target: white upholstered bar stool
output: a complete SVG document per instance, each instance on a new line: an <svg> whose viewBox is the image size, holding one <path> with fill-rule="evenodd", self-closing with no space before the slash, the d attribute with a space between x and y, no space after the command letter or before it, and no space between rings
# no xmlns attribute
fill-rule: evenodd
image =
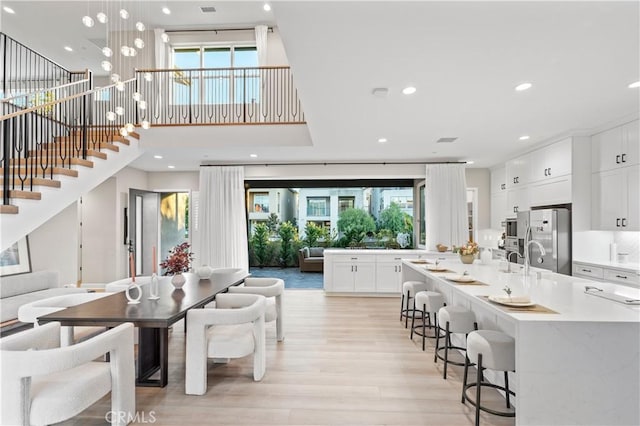
<svg viewBox="0 0 640 426"><path fill-rule="evenodd" d="M449 361L449 350L453 349L463 351L467 350L464 347L451 345L451 334L467 334L477 329L477 325L474 312L459 306L446 306L439 309L437 317L438 325L438 332L436 335L436 347L434 357L436 363L438 358L444 361L444 367L443 378L447 379L447 367L449 363L454 365L465 366L465 362ZM444 330L444 346L440 348L440 330ZM439 354L444 350L444 355Z"/></svg>
<svg viewBox="0 0 640 426"><path fill-rule="evenodd" d="M509 389L508 372L515 372L515 340L506 334L498 331L488 330L480 330L469 333L467 339L467 346L462 391L462 403L469 401L475 408L475 425L478 426L480 410L499 416L510 417L515 417L515 411L498 411L481 406L481 387L490 387L504 391L507 409L511 409L510 396L516 394ZM504 372L504 387L483 380L483 373L484 369ZM477 367L477 376L476 383L467 384L468 368L471 363L475 363ZM476 387L475 401L467 395L467 390Z"/></svg>
<svg viewBox="0 0 640 426"><path fill-rule="evenodd" d="M422 350L425 351L425 341L427 337L432 338L436 338L439 333L439 330L437 326L437 313L439 309L446 305L443 297L440 293L432 291L420 291L415 296L415 308L412 316L411 331L411 339L413 339L414 332L418 335L422 336ZM416 311L421 312L422 313L421 324L415 324ZM426 335L427 328L435 330L434 331L433 335Z"/></svg>
<svg viewBox="0 0 640 426"><path fill-rule="evenodd" d="M427 284L423 282L419 281L404 281L402 289L401 305L400 316L400 322L405 317L405 328L409 327L408 326L408 321L409 317L413 315L415 308L414 298L416 293L427 290Z"/></svg>

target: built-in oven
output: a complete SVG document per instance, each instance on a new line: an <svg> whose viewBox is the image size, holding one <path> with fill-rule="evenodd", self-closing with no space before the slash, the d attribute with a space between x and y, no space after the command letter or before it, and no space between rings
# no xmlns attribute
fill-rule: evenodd
<svg viewBox="0 0 640 426"><path fill-rule="evenodd" d="M516 255L510 255L514 252L522 255L523 251L521 251L519 238L515 237L507 237L505 241L505 255L508 261L515 263L523 263L523 257Z"/></svg>
<svg viewBox="0 0 640 426"><path fill-rule="evenodd" d="M506 231L505 229L507 239L510 237L517 238L518 234L517 235L517 230L518 222L516 218L510 218L506 219Z"/></svg>

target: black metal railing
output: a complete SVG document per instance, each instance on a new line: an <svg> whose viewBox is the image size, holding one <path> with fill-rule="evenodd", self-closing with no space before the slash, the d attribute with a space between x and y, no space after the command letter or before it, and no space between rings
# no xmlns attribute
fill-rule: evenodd
<svg viewBox="0 0 640 426"><path fill-rule="evenodd" d="M305 118L289 67L254 67L250 68L220 68L145 70L137 70L136 75L139 91L144 94L147 108L140 111L140 119L149 121L151 125L216 124L263 124L286 123L305 123Z"/></svg>
<svg viewBox="0 0 640 426"><path fill-rule="evenodd" d="M0 68L0 99L28 93L77 81L84 79L85 71L70 71L26 46L13 39L0 31L0 57L2 61Z"/></svg>
<svg viewBox="0 0 640 426"><path fill-rule="evenodd" d="M76 92L65 97L53 99L48 102L24 106L12 101L22 97L3 100L0 104L0 164L2 172L3 204L9 204L12 190L33 191L34 179L53 179L59 168L69 169L81 159L86 160L91 151L104 151L104 143L110 143L119 137L123 128L132 126L137 122L136 103L132 96L136 89L134 79L119 84L97 89L91 89L91 79L87 79L72 85L66 85L50 89L45 92L58 93L72 88ZM25 95L26 99L38 99L42 91L38 91L33 94ZM76 87L85 84L88 90L82 91ZM105 103L105 98L114 101Z"/></svg>

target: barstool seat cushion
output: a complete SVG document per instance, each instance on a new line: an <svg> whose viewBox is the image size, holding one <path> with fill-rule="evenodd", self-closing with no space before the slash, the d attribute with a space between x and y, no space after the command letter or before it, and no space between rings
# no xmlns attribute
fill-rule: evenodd
<svg viewBox="0 0 640 426"><path fill-rule="evenodd" d="M467 356L472 363L477 363L478 354L482 354L482 366L491 370L504 371L515 371L515 339L502 332L490 330L480 330L469 333L467 340Z"/></svg>
<svg viewBox="0 0 640 426"><path fill-rule="evenodd" d="M449 325L449 329L450 333L468 333L475 330L475 316L473 312L465 308L458 306L447 306L439 309L438 314L438 323L440 328L444 329L448 321Z"/></svg>
<svg viewBox="0 0 640 426"><path fill-rule="evenodd" d="M427 290L427 285L425 282L417 281L405 281L402 288L402 292L405 296L409 293L409 291L413 298L418 292Z"/></svg>
<svg viewBox="0 0 640 426"><path fill-rule="evenodd" d="M434 291L419 291L415 297L415 301L416 307L421 308L424 306L426 307L426 312L433 313L438 312L439 309L444 306L444 300L443 296L439 293Z"/></svg>

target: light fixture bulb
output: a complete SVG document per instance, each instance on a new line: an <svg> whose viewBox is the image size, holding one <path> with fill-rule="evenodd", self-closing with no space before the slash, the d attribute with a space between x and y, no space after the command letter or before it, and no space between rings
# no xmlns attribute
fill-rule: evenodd
<svg viewBox="0 0 640 426"><path fill-rule="evenodd" d="M167 7L163 7L162 10L163 13L167 15L171 14L171 10Z"/></svg>
<svg viewBox="0 0 640 426"><path fill-rule="evenodd" d="M141 110L145 110L147 107L147 102L143 100L139 101L138 105Z"/></svg>
<svg viewBox="0 0 640 426"><path fill-rule="evenodd" d="M147 82L151 82L153 78L152 74L148 72L144 73L144 78Z"/></svg>
<svg viewBox="0 0 640 426"><path fill-rule="evenodd" d="M137 52L135 48L131 47L129 47L129 52L128 56L133 57L135 57L137 54Z"/></svg>
<svg viewBox="0 0 640 426"><path fill-rule="evenodd" d="M87 15L88 16L83 16L82 21L82 22L85 26L90 28L94 26L94 21L91 17Z"/></svg>
<svg viewBox="0 0 640 426"><path fill-rule="evenodd" d="M97 20L101 23L104 24L108 22L108 18L106 14L102 12L98 12L96 16Z"/></svg>
<svg viewBox="0 0 640 426"><path fill-rule="evenodd" d="M134 41L134 45L138 48L140 49L144 48L145 44L143 40L140 38L136 38Z"/></svg>
<svg viewBox="0 0 640 426"><path fill-rule="evenodd" d="M101 62L101 66L104 71L109 71L112 69L112 65L110 61L106 61L106 60Z"/></svg>
<svg viewBox="0 0 640 426"><path fill-rule="evenodd" d="M417 89L416 88L412 86L407 86L409 87L405 87L402 91L403 94L408 95L413 94L415 93Z"/></svg>
<svg viewBox="0 0 640 426"><path fill-rule="evenodd" d="M132 133L135 129L135 127L132 123L128 123L125 125L125 129L126 129L128 133Z"/></svg>
<svg viewBox="0 0 640 426"><path fill-rule="evenodd" d="M635 81L637 82L634 82L628 85L628 88L639 88L640 86L640 81Z"/></svg>
<svg viewBox="0 0 640 426"><path fill-rule="evenodd" d="M164 43L168 43L170 39L169 40L169 35L166 33L162 33L161 35L161 39Z"/></svg>
<svg viewBox="0 0 640 426"><path fill-rule="evenodd" d="M6 12L10 14L15 14L15 11L11 8L7 6L5 6L4 5L3 10Z"/></svg>
<svg viewBox="0 0 640 426"><path fill-rule="evenodd" d="M138 92L134 92L132 95L133 99L137 102L140 101L141 97L141 94Z"/></svg>
<svg viewBox="0 0 640 426"><path fill-rule="evenodd" d="M121 128L119 134L120 132L120 135L124 137L128 136L128 132L127 132L126 128L122 127L124 128Z"/></svg>
<svg viewBox="0 0 640 426"><path fill-rule="evenodd" d="M515 90L518 91L523 91L527 90L532 87L532 84L528 82L524 83L523 83L515 87Z"/></svg>
<svg viewBox="0 0 640 426"><path fill-rule="evenodd" d="M141 123L142 128L145 129L145 130L150 128L150 122L146 120L143 120Z"/></svg>
<svg viewBox="0 0 640 426"><path fill-rule="evenodd" d="M124 108L120 106L117 106L115 109L115 113L120 116L124 115Z"/></svg>
<svg viewBox="0 0 640 426"><path fill-rule="evenodd" d="M124 82L120 81L118 81L115 86L118 91L123 91L125 90L125 86Z"/></svg>
<svg viewBox="0 0 640 426"><path fill-rule="evenodd" d="M267 12L270 11L271 11L271 6L267 3L266 2L263 6L263 10Z"/></svg>
<svg viewBox="0 0 640 426"><path fill-rule="evenodd" d="M109 110L106 114L106 116L107 120L111 121L115 121L116 117L116 114L114 112L110 111Z"/></svg>
<svg viewBox="0 0 640 426"><path fill-rule="evenodd" d="M125 20L129 18L129 14L127 10L125 9L121 9L119 12L120 17Z"/></svg>
<svg viewBox="0 0 640 426"><path fill-rule="evenodd" d="M72 48L69 46L64 46L64 49L69 52L73 52L73 48Z"/></svg>
<svg viewBox="0 0 640 426"><path fill-rule="evenodd" d="M106 57L111 57L113 53L111 48L107 47L103 47L102 50L103 55Z"/></svg>
<svg viewBox="0 0 640 426"><path fill-rule="evenodd" d="M129 56L129 47L125 45L123 45L122 47L121 45L120 51L123 56Z"/></svg>
<svg viewBox="0 0 640 426"><path fill-rule="evenodd" d="M116 83L121 80L119 74L115 73L114 72L111 76L111 82Z"/></svg>
<svg viewBox="0 0 640 426"><path fill-rule="evenodd" d="M387 142L387 138L379 138L378 141L380 143L385 143Z"/></svg>
<svg viewBox="0 0 640 426"><path fill-rule="evenodd" d="M531 137L527 135L524 135L520 137L519 136L519 140L523 140L521 141L527 140Z"/></svg>
<svg viewBox="0 0 640 426"><path fill-rule="evenodd" d="M135 25L136 29L141 32L144 31L146 27L145 26L143 22L137 21Z"/></svg>

